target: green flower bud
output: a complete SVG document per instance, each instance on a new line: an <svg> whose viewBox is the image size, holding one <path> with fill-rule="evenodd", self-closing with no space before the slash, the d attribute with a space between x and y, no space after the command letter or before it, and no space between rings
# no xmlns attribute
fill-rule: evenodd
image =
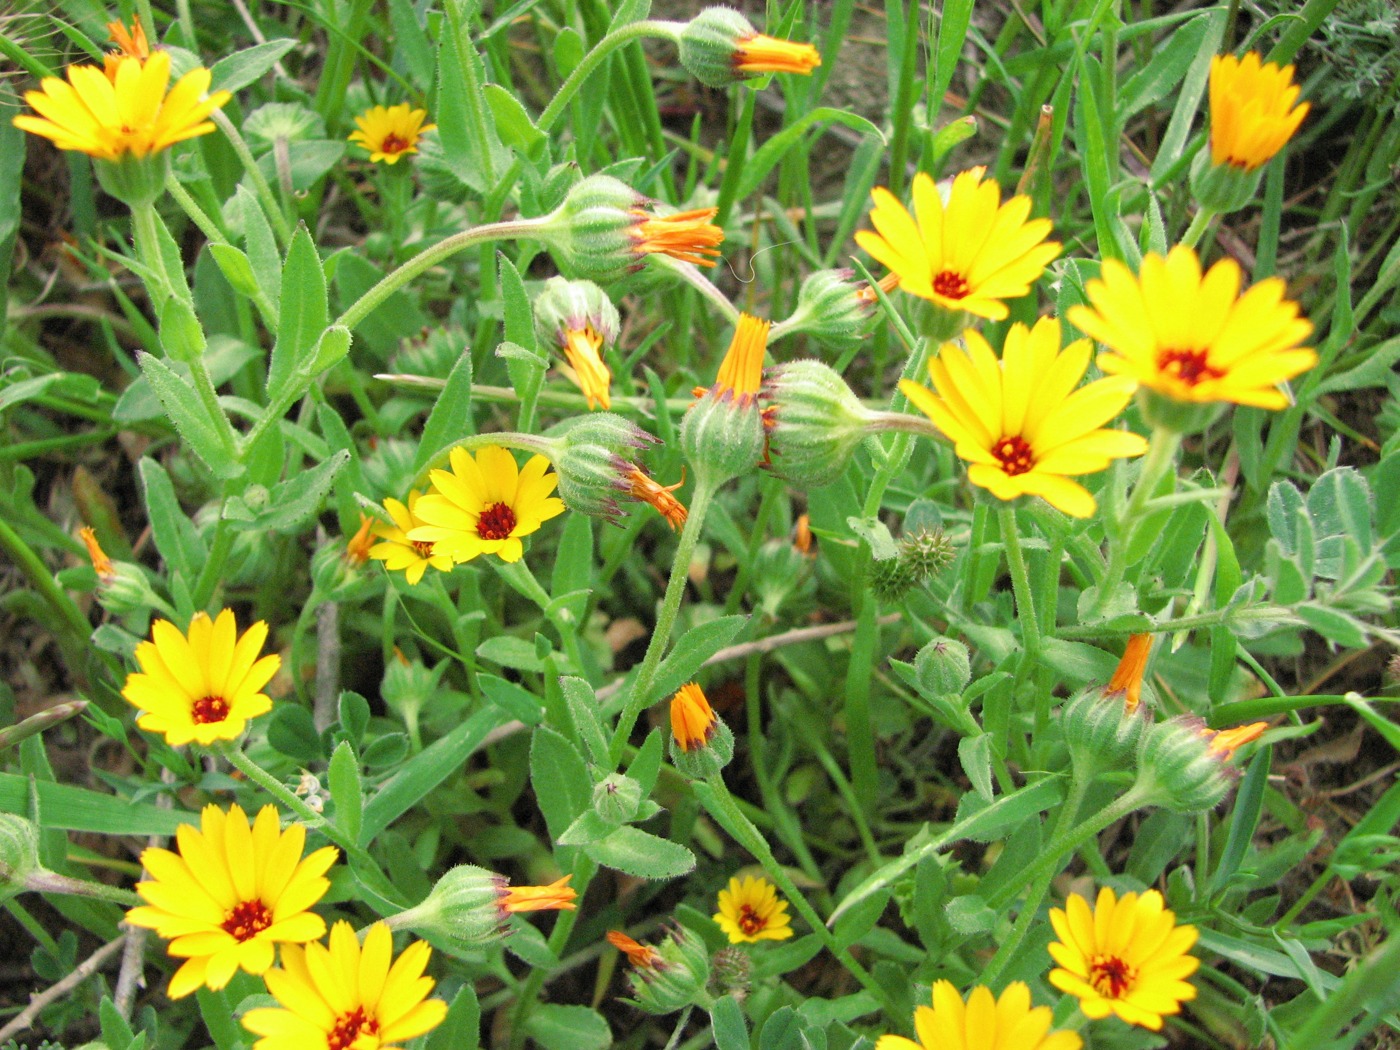
<svg viewBox="0 0 1400 1050"><path fill-rule="evenodd" d="M99 604L108 611L119 616L134 613L145 613L155 608L159 600L144 569L133 563L118 561L112 563L112 570L109 576L100 580L96 593Z"/></svg>
<svg viewBox="0 0 1400 1050"><path fill-rule="evenodd" d="M1202 208L1216 215L1228 214L1244 208L1255 199L1263 172L1262 168L1245 169L1231 164L1217 164L1213 162L1210 149L1201 149L1193 161L1190 176L1190 190Z"/></svg>
<svg viewBox="0 0 1400 1050"><path fill-rule="evenodd" d="M553 464L558 478L558 495L570 509L616 522L622 516L618 497L633 498L638 477L645 478L645 472L629 457L658 440L622 416L609 412L596 412L566 421L546 435L554 446L546 454Z"/></svg>
<svg viewBox="0 0 1400 1050"><path fill-rule="evenodd" d="M1223 731L1208 730L1200 718L1186 716L1156 724L1144 733L1138 760L1140 781L1150 784L1155 792L1154 803L1173 811L1185 813L1202 812L1212 808L1222 800L1238 777L1238 771L1227 763L1238 747L1258 737L1268 725L1262 722Z"/></svg>
<svg viewBox="0 0 1400 1050"><path fill-rule="evenodd" d="M1125 704L1123 692L1093 687L1079 692L1062 706L1059 720L1074 767L1082 778L1098 770L1109 769L1126 764L1139 748L1150 724L1146 708L1140 706L1131 712Z"/></svg>
<svg viewBox="0 0 1400 1050"><path fill-rule="evenodd" d="M111 161L100 158L93 158L93 167L99 182L105 192L133 208L149 206L163 194L170 161L170 150L162 149L142 157L127 153L121 160Z"/></svg>
<svg viewBox="0 0 1400 1050"><path fill-rule="evenodd" d="M844 473L857 447L868 434L875 414L864 407L839 374L823 363L813 360L786 362L767 371L762 396L769 408L769 444L772 471L780 477L804 488L817 488L834 482Z"/></svg>
<svg viewBox="0 0 1400 1050"><path fill-rule="evenodd" d="M698 683L690 683L681 687L672 698L670 708L672 736L670 744L672 763L681 774L691 779L706 779L720 772L733 757L734 739L732 731L715 715Z"/></svg>
<svg viewBox="0 0 1400 1050"><path fill-rule="evenodd" d="M620 317L611 299L596 283L586 280L570 281L558 276L548 279L534 303L536 330L541 339L562 349L568 345L567 333L572 330L593 329L605 343L615 342L620 332Z"/></svg>
<svg viewBox="0 0 1400 1050"><path fill-rule="evenodd" d="M970 652L963 643L950 638L938 637L923 646L915 656L914 665L919 687L927 696L934 697L961 694L970 680Z"/></svg>
<svg viewBox="0 0 1400 1050"><path fill-rule="evenodd" d="M30 876L43 871L38 854L38 830L32 822L15 814L0 813L0 901L8 900L27 890Z"/></svg>
<svg viewBox="0 0 1400 1050"><path fill-rule="evenodd" d="M507 892L507 880L502 876L473 865L461 865L448 870L433 887L423 902L386 920L392 930L408 930L432 940L453 953L474 953L503 939L509 932L508 913L502 909L501 902Z"/></svg>
<svg viewBox="0 0 1400 1050"><path fill-rule="evenodd" d="M935 572L943 568L953 559L953 548L941 529L924 530L902 538L899 543L896 557L873 561L870 582L871 591L882 601L898 601L914 587L922 585Z"/></svg>
<svg viewBox="0 0 1400 1050"><path fill-rule="evenodd" d="M1194 434L1203 432L1223 413L1227 406L1226 402L1195 402L1181 401L1143 385L1137 392L1137 403L1145 422L1154 429L1159 427L1181 434Z"/></svg>
<svg viewBox="0 0 1400 1050"><path fill-rule="evenodd" d="M752 967L752 959L748 952L737 946L729 945L716 952L711 960L712 970L710 989L717 996L728 995L739 1001L743 1001L747 996L751 985Z"/></svg>
<svg viewBox="0 0 1400 1050"><path fill-rule="evenodd" d="M714 386L700 393L699 400L686 412L680 434L682 451L705 485L715 486L753 471L764 458L767 438L763 413L758 403L769 322L742 313L730 346L722 363Z"/></svg>
<svg viewBox="0 0 1400 1050"><path fill-rule="evenodd" d="M684 927L675 927L655 951L655 955L646 966L636 966L628 975L636 1006L654 1015L664 1015L692 1006L708 1007L712 1001L706 989L710 976L708 952L699 936Z"/></svg>
<svg viewBox="0 0 1400 1050"><path fill-rule="evenodd" d="M593 811L603 820L612 825L619 825L629 822L636 817L642 801L641 785L634 779L623 774L614 772L595 785L592 796Z"/></svg>
<svg viewBox="0 0 1400 1050"><path fill-rule="evenodd" d="M814 47L760 35L739 11L724 7L712 7L704 10L683 27L679 41L679 56L682 66L702 83L710 87L723 88L742 80L772 72L810 73L821 61Z"/></svg>
<svg viewBox="0 0 1400 1050"><path fill-rule="evenodd" d="M785 539L775 539L766 542L760 547L752 568L752 585L756 593L758 605L768 618L776 618L786 604L800 605L815 592L814 560L799 550L793 543ZM788 609L789 615L796 610Z"/></svg>
<svg viewBox="0 0 1400 1050"><path fill-rule="evenodd" d="M772 340L791 335L806 334L834 350L847 351L856 348L873 329L875 317L875 299L865 284L853 280L854 271L847 269L818 270L807 277L799 291L797 305L793 313L773 330Z"/></svg>

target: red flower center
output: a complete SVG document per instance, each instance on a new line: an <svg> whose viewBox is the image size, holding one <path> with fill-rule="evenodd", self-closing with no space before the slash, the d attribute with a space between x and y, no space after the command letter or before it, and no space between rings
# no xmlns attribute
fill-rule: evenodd
<svg viewBox="0 0 1400 1050"><path fill-rule="evenodd" d="M500 502L491 505L481 512L477 525L477 531L480 538L488 540L503 540L510 537L517 523L517 519L512 507Z"/></svg>
<svg viewBox="0 0 1400 1050"><path fill-rule="evenodd" d="M222 929L240 942L245 942L272 925L272 913L259 899L238 902L221 925Z"/></svg>
<svg viewBox="0 0 1400 1050"><path fill-rule="evenodd" d="M766 920L756 912L753 906L746 904L741 906L738 921L738 925L744 934L752 936L765 928L767 924Z"/></svg>
<svg viewBox="0 0 1400 1050"><path fill-rule="evenodd" d="M1123 960L1114 956L1099 956L1090 965L1090 982L1094 989L1107 998L1118 999L1131 989L1136 980L1136 971Z"/></svg>
<svg viewBox="0 0 1400 1050"><path fill-rule="evenodd" d="M933 278L932 285L933 291L940 296L957 300L964 298L969 294L970 289L967 279L963 276L954 272L945 270L939 273Z"/></svg>
<svg viewBox="0 0 1400 1050"><path fill-rule="evenodd" d="M429 559L433 556L434 550L434 541L410 541L410 544L419 557L425 559Z"/></svg>
<svg viewBox="0 0 1400 1050"><path fill-rule="evenodd" d="M1020 435L1008 435L1001 438L991 449L992 454L997 458L1006 474L1011 477L1031 472L1035 465L1035 457L1029 444Z"/></svg>
<svg viewBox="0 0 1400 1050"><path fill-rule="evenodd" d="M229 716L229 704L224 698L217 696L207 696L195 701L191 710L191 719L194 724L209 724L223 721Z"/></svg>
<svg viewBox="0 0 1400 1050"><path fill-rule="evenodd" d="M1158 353L1156 364L1159 371L1192 387L1206 379L1218 379L1224 376L1226 371L1210 366L1206 350L1168 348Z"/></svg>
<svg viewBox="0 0 1400 1050"><path fill-rule="evenodd" d="M327 1050L346 1050L353 1045L362 1032L372 1035L378 1035L379 1025L377 1020L367 1017L363 1007L357 1007L353 1012L340 1016L327 1036Z"/></svg>
<svg viewBox="0 0 1400 1050"><path fill-rule="evenodd" d="M380 146L379 152L389 156L401 153L410 148L412 144L407 140L394 133L385 134Z"/></svg>

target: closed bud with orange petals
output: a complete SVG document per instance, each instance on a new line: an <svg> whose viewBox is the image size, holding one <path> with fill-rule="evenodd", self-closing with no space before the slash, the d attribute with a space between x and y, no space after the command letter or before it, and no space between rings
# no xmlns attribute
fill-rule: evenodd
<svg viewBox="0 0 1400 1050"><path fill-rule="evenodd" d="M693 779L706 779L718 772L732 759L734 744L733 734L715 714L698 684L692 682L681 687L670 701L671 737L671 755L673 763L682 774Z"/></svg>

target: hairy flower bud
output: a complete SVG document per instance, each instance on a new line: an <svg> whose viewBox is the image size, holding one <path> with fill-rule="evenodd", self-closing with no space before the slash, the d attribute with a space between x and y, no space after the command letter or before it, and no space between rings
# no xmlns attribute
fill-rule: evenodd
<svg viewBox="0 0 1400 1050"><path fill-rule="evenodd" d="M636 1006L653 1015L668 1014L689 1006L708 1007L712 1002L706 987L710 978L709 956L704 944L698 935L683 927L675 927L665 939L646 957L647 965L636 964L638 956L629 950L628 955L634 962L634 968L628 975Z"/></svg>
<svg viewBox="0 0 1400 1050"><path fill-rule="evenodd" d="M706 9L686 24L680 35L678 56L685 69L707 86L721 88L748 78L774 72L784 72L808 75L820 64L820 55L812 45L799 44L759 34L742 14L728 7L712 7Z"/></svg>
<svg viewBox="0 0 1400 1050"><path fill-rule="evenodd" d="M410 930L422 936L431 938L457 954L472 954L504 938L509 932L509 915L522 911L551 910L573 910L576 893L567 886L568 876L549 886L509 887L505 877L473 865L461 865L448 870L433 887L422 903L385 920L392 930Z"/></svg>
<svg viewBox="0 0 1400 1050"><path fill-rule="evenodd" d="M791 315L775 327L772 335L773 341L790 335L805 334L837 351L848 351L858 347L874 328L876 300L869 285L854 279L854 271L847 269L817 270L806 278L800 288L796 307ZM893 273L888 281L891 288L898 279Z"/></svg>
<svg viewBox="0 0 1400 1050"><path fill-rule="evenodd" d="M634 778L615 772L595 784L592 796L592 810L606 823L615 826L629 822L636 817L643 798L641 786Z"/></svg>
<svg viewBox="0 0 1400 1050"><path fill-rule="evenodd" d="M682 775L692 779L706 779L722 770L733 757L734 739L732 732L715 714L698 684L692 682L680 688L670 702L670 713L672 733L670 751L673 764Z"/></svg>
<svg viewBox="0 0 1400 1050"><path fill-rule="evenodd" d="M634 498L634 474L642 471L630 458L639 451L655 443L656 439L622 416L609 412L598 412L568 420L551 430L547 436L554 446L547 454L559 478L558 495L570 509L616 522L622 516L618 498Z"/></svg>
<svg viewBox="0 0 1400 1050"><path fill-rule="evenodd" d="M1144 735L1138 758L1139 776L1154 787L1156 804L1175 812L1192 813L1211 809L1223 799L1238 777L1238 771L1228 763L1238 747L1257 738L1268 725L1262 722L1223 731L1209 730L1199 718L1188 716L1153 725Z"/></svg>
<svg viewBox="0 0 1400 1050"><path fill-rule="evenodd" d="M696 390L698 400L686 413L681 426L681 447L686 458L705 482L717 485L750 472L763 460L766 444L764 417L758 402L769 323L747 314L741 314L732 340L713 387Z"/></svg>
<svg viewBox="0 0 1400 1050"><path fill-rule="evenodd" d="M898 544L896 556L873 562L870 583L872 592L882 601L898 601L913 588L921 585L950 562L954 555L953 546L940 528L922 530L902 537Z"/></svg>
<svg viewBox="0 0 1400 1050"><path fill-rule="evenodd" d="M788 362L767 370L762 396L768 408L769 444L772 471L780 477L806 489L831 484L844 473L857 447L870 431L875 414L865 408L836 370L814 359Z"/></svg>
<svg viewBox="0 0 1400 1050"><path fill-rule="evenodd" d="M570 377L584 394L590 409L595 407L610 408L611 372L598 354L603 345L616 341L620 328L620 317L610 298L592 281L569 281L561 277L549 278L534 305L536 329L541 339L558 347L564 354L572 373Z"/></svg>
<svg viewBox="0 0 1400 1050"><path fill-rule="evenodd" d="M934 697L961 694L970 680L971 675L969 650L964 644L951 638L937 637L923 646L915 656L914 665L919 687L927 696Z"/></svg>

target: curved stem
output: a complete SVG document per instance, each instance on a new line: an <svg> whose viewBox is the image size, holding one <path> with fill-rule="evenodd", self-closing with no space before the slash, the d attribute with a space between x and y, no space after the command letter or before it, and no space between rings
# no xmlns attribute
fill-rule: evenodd
<svg viewBox="0 0 1400 1050"><path fill-rule="evenodd" d="M1184 246L1194 248L1197 244L1215 217L1215 213L1202 206L1197 212L1182 237L1179 243Z"/></svg>
<svg viewBox="0 0 1400 1050"><path fill-rule="evenodd" d="M1007 503L1002 502L998 508L998 516L1016 603L1017 618L1021 626L1024 649L1023 665L1033 665L1038 661L1042 646L1039 621L1037 617L1027 569L1017 527L1014 509Z"/></svg>
<svg viewBox="0 0 1400 1050"><path fill-rule="evenodd" d="M285 250L291 242L292 230L287 218L243 137L231 120L220 109L210 113L210 118L227 138L247 173L274 229L280 246Z"/></svg>
<svg viewBox="0 0 1400 1050"><path fill-rule="evenodd" d="M348 841L342 833L279 780L260 766L238 747L227 743L216 751L250 780L266 791L295 814L310 829L320 830L328 838L348 854L357 853L359 848L353 843Z"/></svg>
<svg viewBox="0 0 1400 1050"><path fill-rule="evenodd" d="M75 878L44 870L34 872L25 881L25 888L36 892L83 896L113 903L126 907L134 907L145 903L140 896L131 891L88 880Z"/></svg>
<svg viewBox="0 0 1400 1050"><path fill-rule="evenodd" d="M621 759L624 747L638 718L646 706L651 685L673 628L685 587L689 567L713 493L713 487L702 478L696 488L685 525L678 542L661 608L643 660L611 740L609 750L614 766Z"/></svg>
<svg viewBox="0 0 1400 1050"><path fill-rule="evenodd" d="M630 42L648 37L676 40L685 23L644 20L627 25L605 35L583 59L567 78L536 122L536 126L542 131L548 132L583 84L611 52Z"/></svg>

